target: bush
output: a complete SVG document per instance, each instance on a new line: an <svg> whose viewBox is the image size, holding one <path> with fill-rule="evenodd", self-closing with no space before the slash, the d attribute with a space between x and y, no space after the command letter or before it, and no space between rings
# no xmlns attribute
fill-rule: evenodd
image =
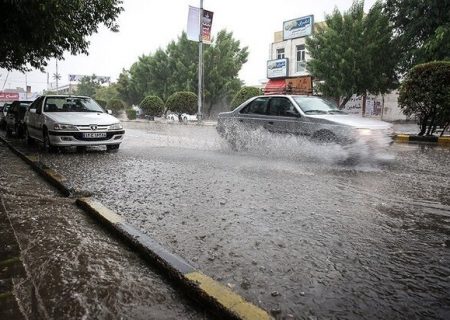
<svg viewBox="0 0 450 320"><path fill-rule="evenodd" d="M166 103L166 110L169 110L173 112L180 113L195 114L197 110L198 97L195 93L191 92L176 92L169 97Z"/></svg>
<svg viewBox="0 0 450 320"><path fill-rule="evenodd" d="M262 93L261 89L259 89L255 87L242 87L234 97L231 102L231 110L233 110L247 100L255 96L261 95Z"/></svg>
<svg viewBox="0 0 450 320"><path fill-rule="evenodd" d="M404 114L409 116L416 115L419 120L420 128L419 136L424 134L431 135L435 131L437 126L447 127L450 121L450 61L437 61L428 63L417 65L410 70L407 75L400 88L398 103Z"/></svg>
<svg viewBox="0 0 450 320"><path fill-rule="evenodd" d="M132 109L128 109L126 110L127 118L130 120L135 120L137 118L137 114L136 110Z"/></svg>
<svg viewBox="0 0 450 320"><path fill-rule="evenodd" d="M108 101L107 105L107 109L110 109L114 115L118 115L120 112L121 111L125 109L125 106L122 100L118 99L112 99Z"/></svg>
<svg viewBox="0 0 450 320"><path fill-rule="evenodd" d="M107 102L103 100L99 100L95 99L95 100L103 109L107 109Z"/></svg>
<svg viewBox="0 0 450 320"><path fill-rule="evenodd" d="M162 99L157 96L147 96L141 101L140 106L143 112L146 116L154 117L157 116L161 116L164 111L164 103Z"/></svg>

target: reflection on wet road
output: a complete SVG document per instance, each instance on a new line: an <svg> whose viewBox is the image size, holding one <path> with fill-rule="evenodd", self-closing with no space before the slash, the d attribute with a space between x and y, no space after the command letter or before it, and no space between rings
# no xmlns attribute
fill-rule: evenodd
<svg viewBox="0 0 450 320"><path fill-rule="evenodd" d="M105 204L125 217L127 221L149 234L208 274L256 304L271 312L277 318L308 318L449 319L450 310L450 149L418 145L393 145L388 153L361 157L361 163L352 166L339 164L346 152L338 147L317 146L293 137L256 137L254 146L243 152L233 152L216 134L214 127L127 123L126 139L118 152L109 153L97 148L82 154L70 151L57 154L41 154L43 160L83 189L91 191Z"/></svg>

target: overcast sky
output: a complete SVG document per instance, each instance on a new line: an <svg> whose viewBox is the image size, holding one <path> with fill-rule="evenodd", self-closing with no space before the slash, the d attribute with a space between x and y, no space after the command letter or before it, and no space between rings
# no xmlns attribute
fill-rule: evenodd
<svg viewBox="0 0 450 320"><path fill-rule="evenodd" d="M124 10L118 18L119 33L113 33L102 26L90 39L89 55L72 56L66 53L65 60L58 63L59 72L62 78L59 82L60 86L68 83L68 74L110 76L114 82L123 68L128 69L141 55L153 53L159 48L165 48L169 42L178 38L187 25L188 5L199 6L200 0L167 0L163 1L143 0L123 0ZM340 11L349 9L353 0L337 0L333 1L323 0L306 1L302 0L279 0L275 1L257 0L203 0L204 8L214 12L212 31L213 35L223 29L233 32L234 37L241 42L241 47L245 46L249 48L248 62L244 65L240 73L240 78L248 85L258 84L266 78L266 62L269 58L269 47L273 40L274 32L282 30L283 21L313 14L316 22L324 20L325 13L331 13L336 6ZM25 87L25 81L32 86L32 92L39 91L47 88L47 75L38 71L28 72L26 78L24 73L16 72L11 72L5 82L7 74L6 70L0 69L0 90L10 88ZM50 81L54 82L52 76L55 72L55 60L51 60L46 70L50 75ZM365 0L365 7L366 13L376 0Z"/></svg>

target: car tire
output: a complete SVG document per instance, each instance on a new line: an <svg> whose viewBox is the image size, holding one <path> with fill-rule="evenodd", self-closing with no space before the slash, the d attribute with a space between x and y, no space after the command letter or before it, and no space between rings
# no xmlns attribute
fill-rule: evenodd
<svg viewBox="0 0 450 320"><path fill-rule="evenodd" d="M10 127L6 126L6 136L9 137L12 135L12 129Z"/></svg>
<svg viewBox="0 0 450 320"><path fill-rule="evenodd" d="M115 144L111 145L106 145L108 151L117 150L119 149L120 144Z"/></svg>
<svg viewBox="0 0 450 320"><path fill-rule="evenodd" d="M48 132L47 130L44 130L43 135L44 139L43 140L44 150L49 153L52 153L57 151L57 147L56 147L52 145L51 144Z"/></svg>
<svg viewBox="0 0 450 320"><path fill-rule="evenodd" d="M27 126L25 126L24 130L24 134L27 144L32 145L34 143L34 139L30 136Z"/></svg>

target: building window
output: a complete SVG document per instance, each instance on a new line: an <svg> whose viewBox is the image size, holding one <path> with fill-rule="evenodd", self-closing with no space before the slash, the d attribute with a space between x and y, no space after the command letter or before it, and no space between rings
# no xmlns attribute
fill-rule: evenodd
<svg viewBox="0 0 450 320"><path fill-rule="evenodd" d="M297 72L305 72L306 70L306 54L305 45L304 44L296 46L297 55L296 56L297 68Z"/></svg>
<svg viewBox="0 0 450 320"><path fill-rule="evenodd" d="M277 58L278 59L284 59L285 57L285 49L283 48L279 49L276 50Z"/></svg>

